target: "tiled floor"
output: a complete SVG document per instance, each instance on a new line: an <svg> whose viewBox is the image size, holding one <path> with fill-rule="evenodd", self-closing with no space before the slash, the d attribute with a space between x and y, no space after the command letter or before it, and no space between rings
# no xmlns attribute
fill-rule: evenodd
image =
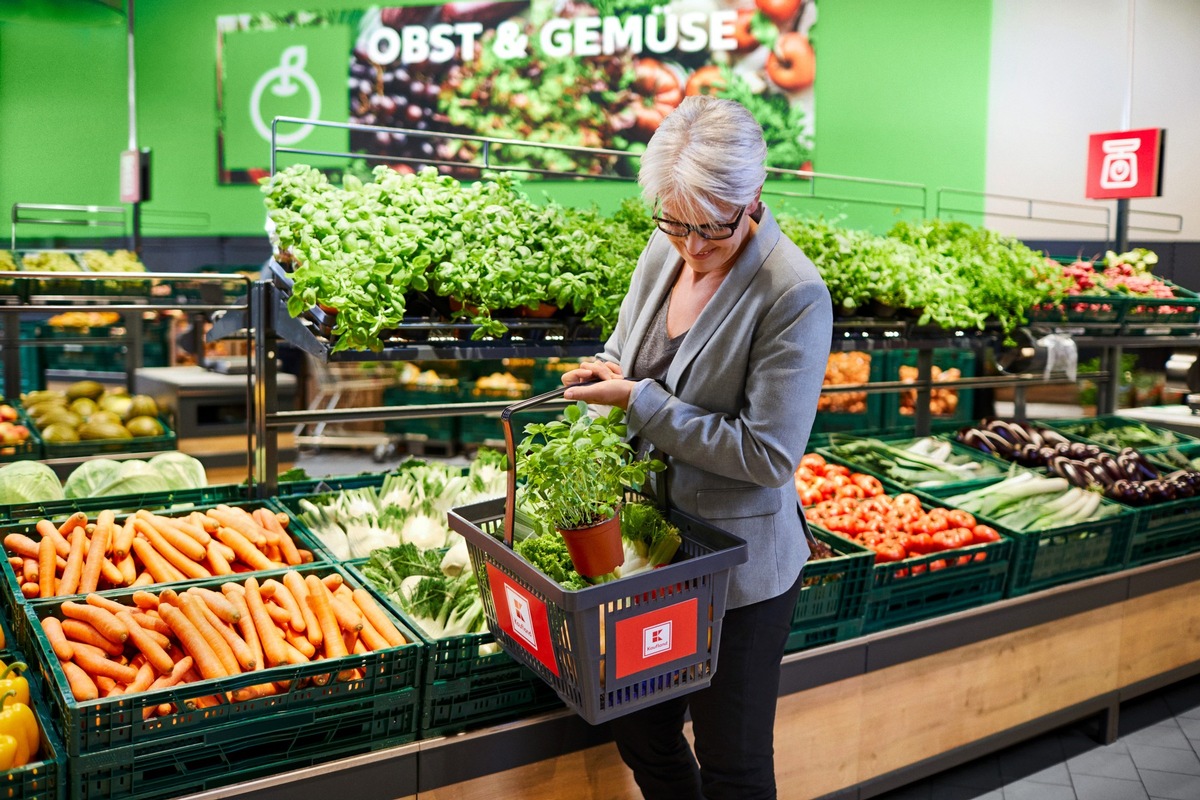
<svg viewBox="0 0 1200 800"><path fill-rule="evenodd" d="M880 796L877 800L1200 800L1200 677L1125 703L1119 715L1119 740L1107 747L1086 735L1087 723L1068 726Z"/></svg>

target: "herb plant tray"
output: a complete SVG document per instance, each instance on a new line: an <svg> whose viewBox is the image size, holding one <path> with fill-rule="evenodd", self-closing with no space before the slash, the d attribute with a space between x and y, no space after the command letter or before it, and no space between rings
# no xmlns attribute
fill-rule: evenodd
<svg viewBox="0 0 1200 800"><path fill-rule="evenodd" d="M1123 447L1130 446L1147 455L1153 455L1185 445L1200 445L1200 439L1161 427L1144 423L1134 419L1113 415L1070 419L1049 419L1034 421L1039 425L1052 428L1073 439L1095 445L1111 453L1118 454ZM1129 438L1120 434L1120 428L1128 428L1133 433Z"/></svg>
<svg viewBox="0 0 1200 800"><path fill-rule="evenodd" d="M675 563L631 577L575 591L566 590L518 556L503 539L504 500L497 499L451 510L450 526L465 537L482 595L490 629L504 649L550 684L567 705L593 725L707 686L716 670L729 570L746 559L746 544L739 539L673 509L667 518L680 529L682 544Z"/></svg>
<svg viewBox="0 0 1200 800"><path fill-rule="evenodd" d="M37 720L40 736L40 747L37 759L23 766L0 772L0 796L9 800L61 800L66 782L66 771L62 745L53 724L44 686L33 666L22 653L6 649L0 651L0 660L9 665L15 662L24 662L30 666L25 675L30 685L30 703Z"/></svg>
<svg viewBox="0 0 1200 800"><path fill-rule="evenodd" d="M865 547L819 528L811 528L812 535L833 549L834 557L807 561L802 574L803 584L797 600L786 648L789 653L851 638L862 631L868 594L873 580L874 554Z"/></svg>
<svg viewBox="0 0 1200 800"><path fill-rule="evenodd" d="M39 664L57 707L67 753L73 761L78 756L110 757L115 749L138 745L126 761L132 763L137 753L164 753L177 736L196 735L218 741L218 731L229 737L231 731L256 731L259 736L298 734L295 723L323 719L325 709L333 713L349 704L416 688L420 685L424 644L384 607L382 611L406 637L409 643L342 657L272 667L160 689L81 702L74 697L61 666L39 622L47 616L62 618L61 599L34 602L26 606L27 626L35 638ZM337 574L353 589L362 584L335 565L315 564L293 569L296 573L321 577ZM235 701L234 692L267 683L274 683L275 693ZM124 605L131 605L132 590L104 592L102 596ZM281 579L288 569L257 573L259 580ZM227 577L192 584L219 591ZM170 714L151 715L163 704L171 704ZM410 721L402 736L416 732ZM370 587L366 587L378 603L381 599ZM373 725L375 708L370 707ZM294 720L289 716L301 712Z"/></svg>

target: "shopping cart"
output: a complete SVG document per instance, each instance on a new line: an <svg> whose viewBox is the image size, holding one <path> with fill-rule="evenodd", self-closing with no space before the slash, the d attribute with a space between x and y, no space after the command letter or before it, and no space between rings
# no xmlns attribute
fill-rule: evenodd
<svg viewBox="0 0 1200 800"><path fill-rule="evenodd" d="M575 712L594 725L709 685L715 672L730 569L746 560L746 544L736 537L672 508L666 517L680 529L682 544L672 564L637 575L576 591L566 590L524 560L513 549L516 472L511 415L563 395L565 387L511 405L501 414L509 461L507 496L450 510L449 526L465 537L491 631L505 650L544 679Z"/></svg>

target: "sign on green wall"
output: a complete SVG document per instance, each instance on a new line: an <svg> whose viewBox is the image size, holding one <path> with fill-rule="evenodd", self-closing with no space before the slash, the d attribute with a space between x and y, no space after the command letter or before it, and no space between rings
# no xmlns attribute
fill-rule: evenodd
<svg viewBox="0 0 1200 800"><path fill-rule="evenodd" d="M360 124L372 129L347 131L288 125L278 129L279 144L311 150L335 150L390 157L401 170L439 162L449 173L471 178L478 172L463 165L495 164L526 169L532 174L632 175L637 161L621 154L639 152L663 118L689 94L707 93L735 99L747 106L765 128L771 166L800 170L812 161L815 54L808 37L817 17L815 0L694 0L685 6L663 5L657 0L596 0L564 4L550 0L514 0L503 2L457 3L350 11L226 17L218 18L221 181L254 181L269 164L270 121L276 114ZM612 150L610 154L482 142L484 138L554 146Z"/></svg>

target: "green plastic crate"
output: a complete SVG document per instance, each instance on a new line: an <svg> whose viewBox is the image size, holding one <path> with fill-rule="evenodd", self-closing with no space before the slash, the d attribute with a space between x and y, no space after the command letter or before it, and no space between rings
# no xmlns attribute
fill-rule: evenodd
<svg viewBox="0 0 1200 800"><path fill-rule="evenodd" d="M20 346L19 353L20 388L22 393L44 389L46 385L45 378L45 355L42 348L34 346ZM30 321L21 321L19 327L19 336L22 341L31 340L36 337L39 323ZM4 395L4 372L3 359L0 358L0 395ZM4 329L0 320L0 332ZM1 357L4 349L0 348Z"/></svg>
<svg viewBox="0 0 1200 800"><path fill-rule="evenodd" d="M23 460L40 459L43 452L40 434L17 399L5 402L16 410L18 416L16 423L28 428L29 436L24 442L10 445L0 445L0 463L5 463Z"/></svg>
<svg viewBox="0 0 1200 800"><path fill-rule="evenodd" d="M295 709L244 722L233 717L210 727L69 759L70 799L75 800L151 800L180 796L262 778L411 742L417 735L419 691L415 688L357 697L334 705Z"/></svg>
<svg viewBox="0 0 1200 800"><path fill-rule="evenodd" d="M1192 497L1169 502L1136 507L1137 516L1127 566L1131 568L1200 551L1200 497Z"/></svg>
<svg viewBox="0 0 1200 800"><path fill-rule="evenodd" d="M1036 420L1035 424L1051 428L1074 440L1096 445L1108 452L1118 454L1122 448L1103 444L1080 433L1073 432L1069 429L1082 424L1098 424L1106 431L1125 425L1144 425L1153 431L1164 434L1169 433L1176 437L1176 443L1164 446L1136 447L1144 455L1153 455L1184 445L1200 445L1200 440L1195 437L1133 419L1114 415L1105 416L1064 419L1050 419Z"/></svg>
<svg viewBox="0 0 1200 800"><path fill-rule="evenodd" d="M884 430L885 419L884 412L884 395L877 393L864 393L865 410L861 413L826 409L821 409L821 404L844 402L848 395L841 393L823 395L818 407L812 428L812 434L823 434L841 432L853 432L863 435L867 435ZM869 359L869 372L868 383L876 383L884 380L888 358L887 352L863 352L859 354ZM831 361L849 354L834 353L829 356Z"/></svg>
<svg viewBox="0 0 1200 800"><path fill-rule="evenodd" d="M836 557L818 560L809 560L802 573L803 582L793 614L787 648L789 652L838 641L843 637L855 636L862 630L867 599L872 580L874 554L868 549L852 541L834 535L820 528L811 528L813 535L833 548Z"/></svg>
<svg viewBox="0 0 1200 800"><path fill-rule="evenodd" d="M832 449L839 437L834 436L825 447L817 448L816 452L828 461L846 466L854 471L873 476L881 481L887 488L908 491L912 488L847 456L840 455ZM1010 467L1009 463L954 441L946 440L950 442L952 454L968 457L973 461L995 467L998 471L995 477L1002 476ZM893 446L903 446L924 437L915 437L910 433L872 437ZM972 478L972 479L939 485L938 489L948 489L963 490L993 478Z"/></svg>
<svg viewBox="0 0 1200 800"><path fill-rule="evenodd" d="M3 562L0 566L0 573L3 577L1 599L13 619L18 619L22 613L20 609L30 602L21 592L21 583L7 557L9 552L5 549ZM287 526L290 535L298 548L311 551L316 562L327 561L325 552L301 526L297 526L294 521ZM23 534L37 542L40 538L36 532L37 519L25 519L21 521L0 523L0 537L15 533ZM252 509L263 507L276 511L281 508L274 500L229 502L230 506ZM86 510L91 521L99 510L111 507L102 499L73 510ZM172 512L160 512L164 517L204 510L219 504L215 502L204 505L195 505ZM161 583L147 585L154 587L194 585L198 583L202 584L213 579L199 578L170 584ZM33 640L22 636L21 632L17 630L18 642L28 649L33 650ZM48 517L58 526L71 514L63 507L64 514ZM127 515L121 515L116 518L117 526L122 524ZM68 598L63 596L56 598L59 602ZM119 592L121 589L102 591Z"/></svg>
<svg viewBox="0 0 1200 800"><path fill-rule="evenodd" d="M1123 321L1128 305L1126 296L1117 295L1075 295L1058 304L1045 304L1026 310L1026 316L1031 323L1061 324L1087 328L1089 324L1104 325L1109 332L1115 332L1117 326Z"/></svg>
<svg viewBox="0 0 1200 800"><path fill-rule="evenodd" d="M1128 564L1138 513L1104 498L1103 503L1121 507L1121 513L1097 521L1033 532L1015 530L978 515L978 519L1012 540L1011 569L1004 596L1013 597L1071 582L1119 571ZM940 488L915 492L924 501L947 505L943 499L954 493Z"/></svg>
<svg viewBox="0 0 1200 800"><path fill-rule="evenodd" d="M145 509L155 511L163 509L182 510L222 503L236 503L247 499L245 485L224 484L194 489L164 492L154 492L26 503L0 506L0 524L10 521L32 520L65 517L76 511L97 512L106 508L118 512Z"/></svg>
<svg viewBox="0 0 1200 800"><path fill-rule="evenodd" d="M1133 296L1126 298L1127 306L1123 321L1123 332L1128 335L1163 335L1175 332L1195 332L1195 325L1200 322L1200 296L1168 280L1160 278L1175 293L1175 298L1148 298Z"/></svg>
<svg viewBox="0 0 1200 800"><path fill-rule="evenodd" d="M29 667L25 674L30 686L30 702L38 723L41 736L39 754L36 760L17 768L0 773L0 797L15 800L61 800L66 782L62 743L57 736L45 690L34 665L30 663L26 655L14 650L0 650L0 660L9 665L15 662L25 662Z"/></svg>
<svg viewBox="0 0 1200 800"><path fill-rule="evenodd" d="M101 326L86 328L57 327L46 324L39 327L37 337L43 339L76 339L84 337L97 340L95 344L70 343L55 347L45 346L38 348L44 352L45 369L121 373L125 371L127 342L104 342L115 335L120 326ZM159 367L168 366L169 342L171 327L169 319L143 322L142 347L142 367Z"/></svg>
<svg viewBox="0 0 1200 800"><path fill-rule="evenodd" d="M43 441L43 450L47 459L84 457L112 453L135 453L168 451L177 449L177 438L167 419L160 416L159 421L165 432L158 436L136 437L125 439L82 440L78 442L62 443L51 443Z"/></svg>
<svg viewBox="0 0 1200 800"><path fill-rule="evenodd" d="M133 695L121 695L84 702L75 701L59 663L41 627L40 620L48 616L61 617L61 599L33 601L24 608L27 619L24 627L32 634L39 664L55 704L68 756L109 753L113 748L148 744L158 750L166 738L185 733L204 734L236 724L237 728L294 711L320 713L324 707L420 686L425 648L419 637L390 611L372 587L366 588L410 642L378 651L296 665L283 665L219 679L211 679ZM223 702L205 709L186 710L193 699L220 695L265 682L285 683L288 689L273 695L237 702ZM292 569L303 575L340 575L352 589L362 586L359 580L336 565L319 562ZM216 589L231 578L225 576L215 579L163 585L159 589L201 586ZM142 720L143 709L152 709L163 703L172 703L183 711ZM103 591L102 596L127 605L134 589ZM251 574L260 581L279 577L289 570L274 570ZM337 679L338 672L359 669L364 677L347 681ZM237 576L242 580L252 575Z"/></svg>
<svg viewBox="0 0 1200 800"><path fill-rule="evenodd" d="M386 420L384 424L385 432L420 437L430 441L449 443L457 442L459 438L460 417L452 416L440 416L435 418ZM463 394L458 385L443 387L412 384L386 388L383 394L383 406L405 406L463 402Z"/></svg>
<svg viewBox="0 0 1200 800"><path fill-rule="evenodd" d="M933 350L933 365L942 370L959 369L962 377L975 377L977 358L976 351L958 348L941 348ZM884 399L884 428L893 434L915 430L915 414L902 412L905 405L900 393L888 393ZM935 382L933 391L950 391L957 395L958 401L954 412L931 416L931 423L939 423L953 427L967 422L973 419L974 390L961 388L940 390ZM900 381L900 367L917 367L918 350L894 350L887 354L887 369L881 380L888 381ZM906 390L915 396L916 389Z"/></svg>

